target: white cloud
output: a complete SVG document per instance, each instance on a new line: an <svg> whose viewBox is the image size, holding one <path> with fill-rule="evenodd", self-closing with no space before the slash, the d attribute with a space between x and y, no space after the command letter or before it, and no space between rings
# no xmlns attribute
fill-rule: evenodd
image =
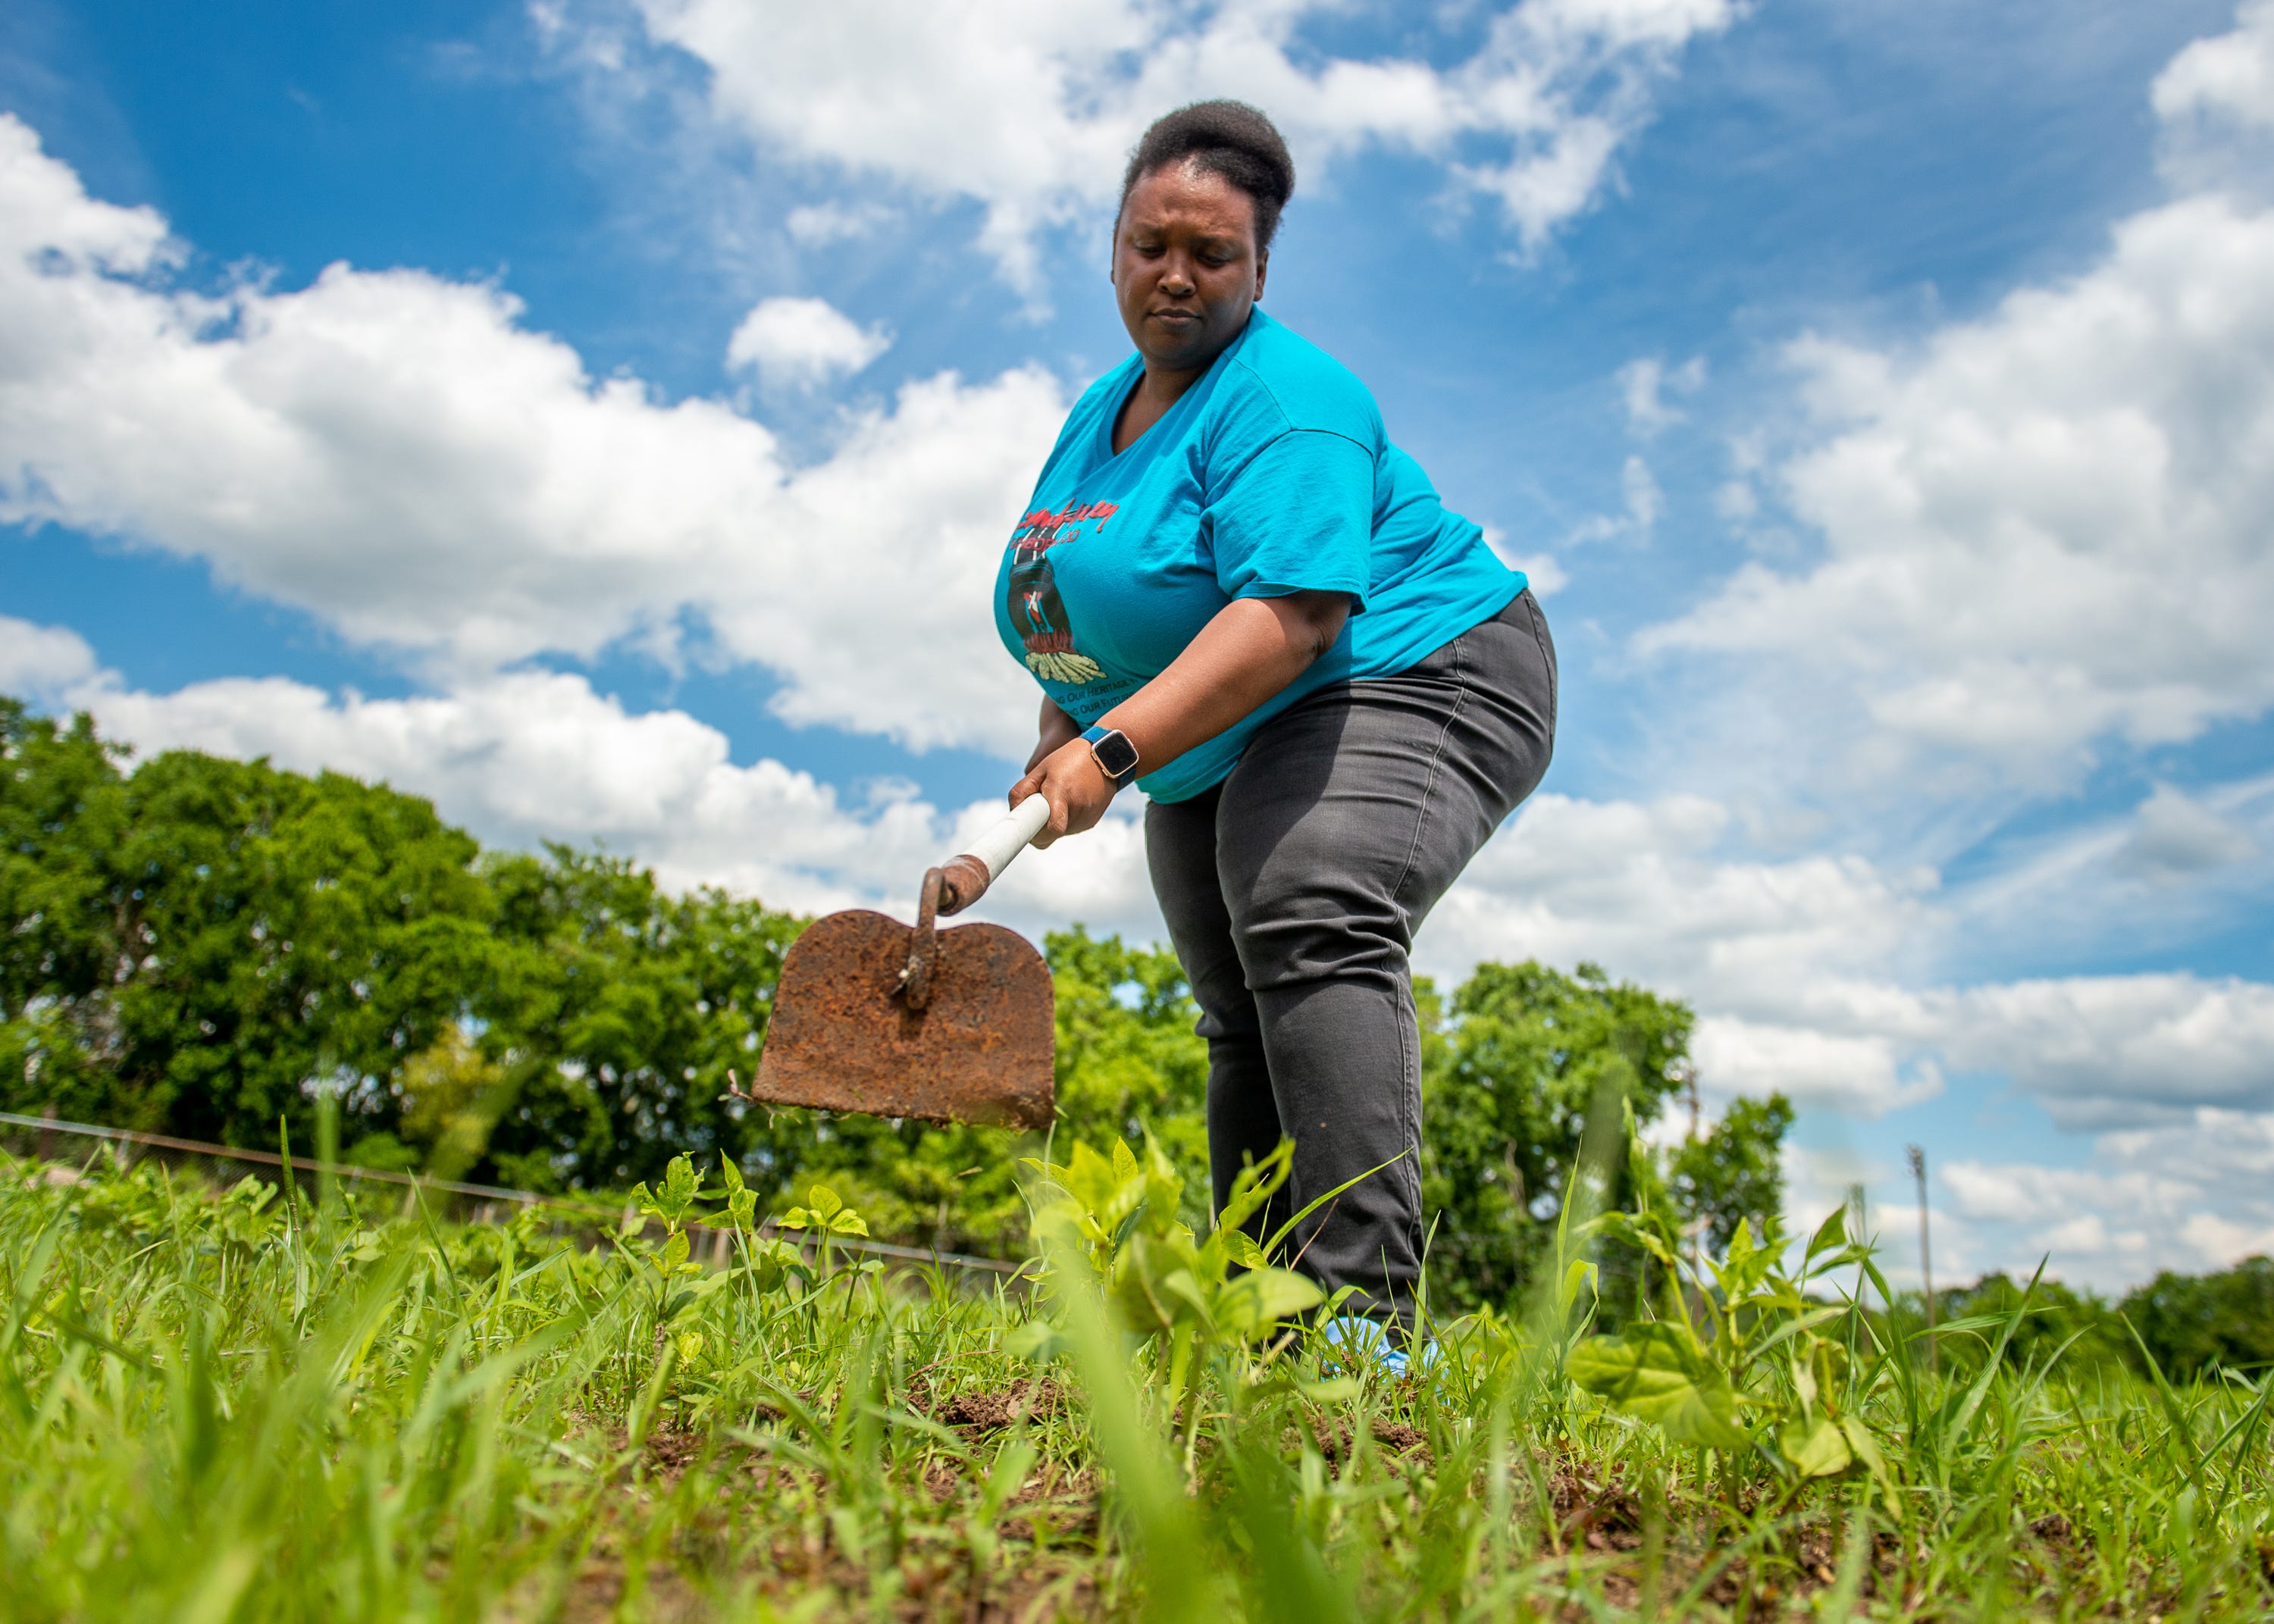
<svg viewBox="0 0 2274 1624"><path fill-rule="evenodd" d="M1231 94L1262 106L1284 127L1305 169L1371 143L1438 159L1459 191L1493 200L1526 252L1594 200L1613 177L1615 152L1649 117L1651 86L1690 41L1725 30L1741 11L1736 0L1526 0L1495 14L1471 54L1442 68L1422 55L1358 60L1318 45L1306 26L1338 8L1322 0L1182 4L1171 0L947 0L921 7L856 0L825 8L754 8L738 0L636 0L651 37L704 64L715 110L776 154L884 180L931 200L975 199L986 212L980 242L1019 285L1034 284L1036 231L1111 205L1126 155L1150 117L1193 99Z"/></svg>
<svg viewBox="0 0 2274 1624"><path fill-rule="evenodd" d="M1987 776L2033 788L2072 781L2110 736L2143 746L2185 742L2218 723L2260 716L2274 700L2263 629L2274 618L2274 213L2229 190L2186 195L2119 222L2101 259L2067 281L2015 289L1983 317L1944 325L1914 345L1879 348L1806 335L1788 349L1814 436L1771 472L1789 509L1822 537L1822 556L1795 570L1749 564L1690 613L1643 635L1643 650L1735 655L1749 662L1755 703L1811 710L1826 736L1811 754L1825 771L1916 784L1923 756L1966 761ZM2157 81L2156 104L2167 121L2214 109L2228 119L2274 119L2265 79L2274 56L2274 5L2255 0L2237 32L2187 47Z"/></svg>
<svg viewBox="0 0 2274 1624"><path fill-rule="evenodd" d="M1918 996L1913 1029L1938 1042L1957 1067L2002 1073L2046 1104L2057 1121L2076 1128L2116 1128L2165 1119L2194 1106L2274 1111L2274 986L2233 978L2206 979L2185 972L2026 980Z"/></svg>
<svg viewBox="0 0 2274 1624"><path fill-rule="evenodd" d="M2129 836L2113 855L2112 863L2119 872L2141 875L2153 882L2174 882L2246 861L2257 853L2258 846L2248 831L2233 820L2169 785L2158 785L2136 813Z"/></svg>
<svg viewBox="0 0 2274 1624"><path fill-rule="evenodd" d="M1577 526L1564 538L1567 545L1577 545L1615 540L1641 543L1650 541L1665 506L1663 493L1647 462L1638 454L1629 454L1622 464L1620 483L1623 510L1616 515L1597 515Z"/></svg>
<svg viewBox="0 0 2274 1624"><path fill-rule="evenodd" d="M1533 796L1504 834L1487 846L1432 915L1420 947L1427 965L1449 970L1480 959L1599 961L1616 974L1695 999L1713 1011L1757 1020L1807 1024L1813 990L1853 977L1880 977L1939 934L1940 915L1931 874L1890 876L1859 857L1811 856L1772 862L1730 853L1733 819L1726 806L1695 796L1669 796L1653 802L1590 802L1546 792Z"/></svg>
<svg viewBox="0 0 2274 1624"><path fill-rule="evenodd" d="M1506 566L1523 572L1536 598L1545 601L1569 583L1569 577L1555 557L1547 553L1520 553L1513 549L1505 532L1493 524L1481 526L1485 543Z"/></svg>
<svg viewBox="0 0 2274 1624"><path fill-rule="evenodd" d="M1620 369L1617 375L1630 433L1647 440L1669 426L1685 420L1687 413L1664 398L1668 389L1679 394L1694 394L1705 382L1706 372L1704 357L1696 357L1669 372L1660 357L1639 357Z"/></svg>
<svg viewBox="0 0 2274 1624"><path fill-rule="evenodd" d="M1416 944L1423 967L1455 978L1479 959L1596 960L1615 974L1690 1000L1701 1014L1697 1049L1705 1082L1718 1094L1783 1091L1796 1099L1867 1119L1934 1097L1946 1071L1998 1074L2044 1105L2059 1124L2103 1132L2168 1121L2200 1108L2274 1111L2274 985L2180 973L2036 978L1967 985L1936 984L1932 972L1970 924L1968 898L1946 893L1931 872L1887 873L1862 857L1810 855L1768 861L1743 853L1729 809L1701 797L1670 796L1653 803L1588 802L1547 793L1535 797L1444 898Z"/></svg>
<svg viewBox="0 0 2274 1624"><path fill-rule="evenodd" d="M818 247L865 237L893 217L891 210L874 205L857 205L832 201L794 207L785 218L785 228L793 241L804 247Z"/></svg>
<svg viewBox="0 0 2274 1624"><path fill-rule="evenodd" d="M1895 1041L1885 1035L1849 1035L1709 1015L1698 1022L1691 1049L1702 1076L1734 1093L1733 1080L1741 1082L1742 1091L1756 1096L1780 1092L1800 1106L1829 1109L1848 1116L1869 1118L1928 1101L1943 1092L1941 1071L1930 1061L1915 1062L1905 1075Z"/></svg>
<svg viewBox="0 0 2274 1624"><path fill-rule="evenodd" d="M2237 11L2238 26L2229 33L2193 41L2174 56L2155 79L2150 94L2157 115L2169 125L2206 117L2274 129L2274 0L2245 0Z"/></svg>
<svg viewBox="0 0 2274 1624"><path fill-rule="evenodd" d="M2040 1255L2050 1253L2049 1274L2112 1292L2137 1283L2160 1268L2191 1273L2230 1267L2249 1254L2274 1252L2274 1115L2205 1109L2168 1127L2102 1136L2086 1166L2064 1167L1976 1159L1953 1160L1936 1171L1949 1204L1947 1222L1938 1214L1937 1246L1946 1231L1966 1236L1974 1248L1999 1236L2005 1267L2028 1270Z"/></svg>
<svg viewBox="0 0 2274 1624"><path fill-rule="evenodd" d="M2124 222L2109 260L2065 287L2015 292L1991 317L1944 329L1901 360L1811 340L1794 347L1821 417L1854 425L1784 464L1781 478L1792 508L1825 537L1823 560L1795 575L1751 564L1703 605L1643 639L1645 647L1786 658L1795 681L1850 683L1877 732L2040 772L2112 732L2143 744L2187 741L2216 721L2257 715L2274 697L2274 664L2264 659L2263 628L2274 614L2274 555L2262 543L2274 505L2274 214L2251 214L2215 196L2179 202Z"/></svg>
<svg viewBox="0 0 2274 1624"><path fill-rule="evenodd" d="M0 693L42 701L67 692L94 676L96 668L94 654L83 639L66 628L40 625L0 614Z"/></svg>
<svg viewBox="0 0 2274 1624"><path fill-rule="evenodd" d="M763 300L749 311L730 337L726 358L730 368L756 370L765 382L809 388L866 367L889 350L892 337L881 324L863 328L824 299L780 297Z"/></svg>
<svg viewBox="0 0 2274 1624"><path fill-rule="evenodd" d="M335 265L298 292L240 285L210 299L168 289L162 220L94 200L21 123L0 114L0 522L61 523L208 560L222 579L315 613L353 641L397 650L429 673L486 672L547 650L587 658L629 639L673 656L689 620L708 626L724 658L763 663L783 679L775 707L788 718L887 733L915 748L962 742L1022 755L1031 688L996 644L985 607L1006 526L1022 508L1066 404L1057 381L1032 366L974 384L949 373L905 385L891 405L850 418L825 461L794 467L766 428L713 400L662 403L635 379L592 380L567 344L522 326L519 303L495 287Z"/></svg>

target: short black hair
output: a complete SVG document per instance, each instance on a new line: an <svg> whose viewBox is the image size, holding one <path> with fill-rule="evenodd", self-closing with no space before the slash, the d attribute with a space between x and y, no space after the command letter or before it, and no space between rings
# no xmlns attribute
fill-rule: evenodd
<svg viewBox="0 0 2274 1624"><path fill-rule="evenodd" d="M1186 160L1204 172L1216 175L1250 197L1254 206L1258 252L1269 251L1283 209L1295 190L1295 166L1285 142L1269 118L1254 106L1231 99L1194 102L1171 111L1154 122L1132 153L1125 175L1119 206L1124 207L1138 180L1156 170Z"/></svg>

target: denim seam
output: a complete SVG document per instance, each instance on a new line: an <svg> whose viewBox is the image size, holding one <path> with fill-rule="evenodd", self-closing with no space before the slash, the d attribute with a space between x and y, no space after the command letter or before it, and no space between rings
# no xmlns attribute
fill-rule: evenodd
<svg viewBox="0 0 2274 1624"><path fill-rule="evenodd" d="M1559 681L1556 663L1547 647L1543 631L1544 620L1536 601L1528 590L1525 595L1537 648L1540 653L1547 678L1549 705L1548 717L1549 734L1552 741L1556 723L1559 703Z"/></svg>
<svg viewBox="0 0 2274 1624"><path fill-rule="evenodd" d="M1443 758L1451 733L1458 721L1469 693L1465 644L1467 633L1449 644L1453 658L1456 694L1432 755L1418 810L1413 836L1404 867L1389 894L1392 904L1402 914L1405 912L1404 893L1417 862Z"/></svg>

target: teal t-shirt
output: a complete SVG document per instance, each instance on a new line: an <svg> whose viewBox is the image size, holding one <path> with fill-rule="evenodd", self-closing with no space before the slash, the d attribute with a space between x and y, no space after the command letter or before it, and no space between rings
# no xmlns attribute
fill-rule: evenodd
<svg viewBox="0 0 2274 1624"><path fill-rule="evenodd" d="M1202 793L1228 776L1256 729L1324 685L1396 674L1506 606L1526 583L1492 553L1476 524L1446 509L1416 462L1389 441L1373 396L1347 368L1257 309L1240 335L1156 425L1117 456L1111 447L1112 426L1143 368L1135 354L1092 385L1073 409L1006 549L994 594L999 635L1060 708L1088 726L1163 670L1231 600L1316 590L1350 593L1353 612L1337 643L1284 691L1234 726L1138 780L1153 800L1175 802Z"/></svg>

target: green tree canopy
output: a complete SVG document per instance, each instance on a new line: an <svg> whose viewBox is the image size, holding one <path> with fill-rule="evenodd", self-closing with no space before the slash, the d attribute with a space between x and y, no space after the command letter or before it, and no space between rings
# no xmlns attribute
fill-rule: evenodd
<svg viewBox="0 0 2274 1624"><path fill-rule="evenodd" d="M2274 1363L2274 1259L2255 1255L2224 1271L2194 1278L2166 1272L2126 1296L2120 1306L2165 1375L2175 1380L2192 1379L2220 1367L2264 1373Z"/></svg>
<svg viewBox="0 0 2274 1624"><path fill-rule="evenodd" d="M1687 1007L1628 983L1614 983L1599 966L1584 964L1567 975L1533 960L1513 966L1482 964L1454 996L1451 1016L1425 1049L1424 1202L1430 1235L1432 1291L1462 1303L1512 1301L1553 1231L1555 1218L1578 1162L1591 1109L1630 1101L1639 1122L1651 1122L1689 1079L1687 1046L1693 1018Z"/></svg>

